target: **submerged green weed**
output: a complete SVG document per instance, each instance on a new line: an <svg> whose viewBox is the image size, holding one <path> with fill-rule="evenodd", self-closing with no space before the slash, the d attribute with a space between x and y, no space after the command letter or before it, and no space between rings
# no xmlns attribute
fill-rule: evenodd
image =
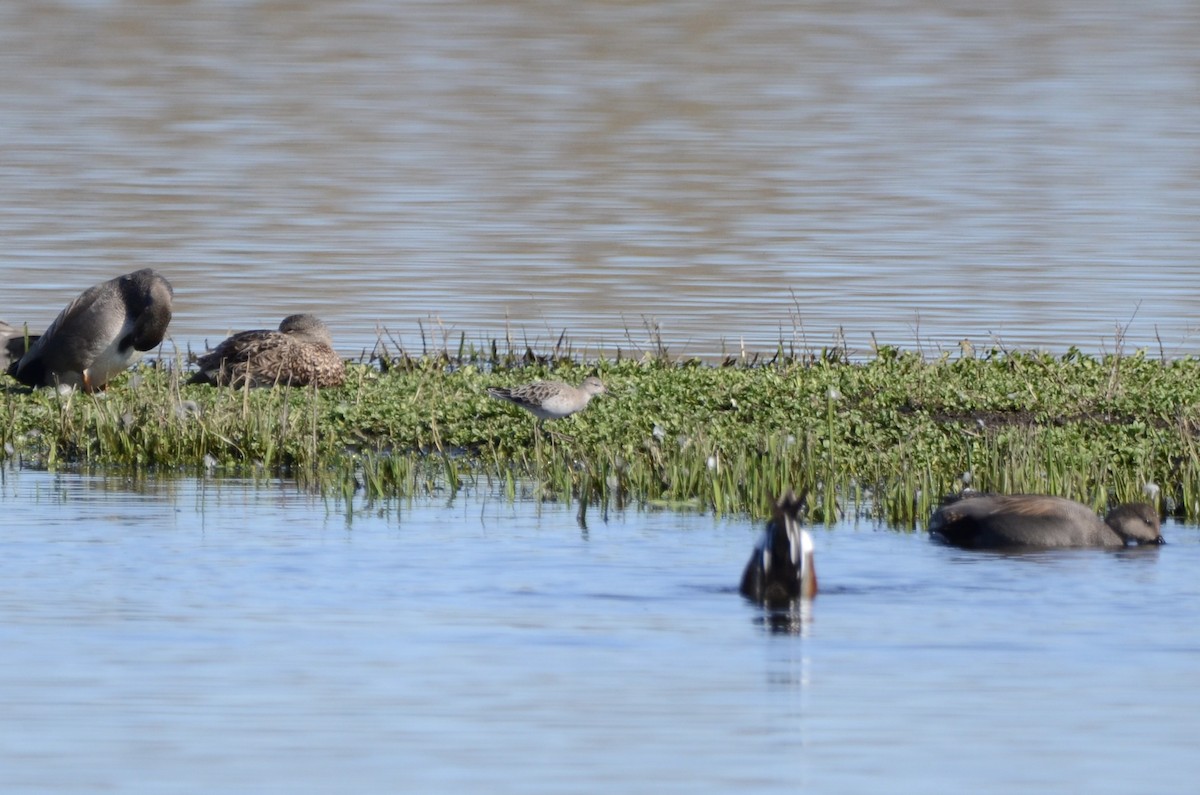
<svg viewBox="0 0 1200 795"><path fill-rule="evenodd" d="M1019 353L933 360L885 347L870 361L853 363L828 356L716 367L653 356L585 362L569 356L501 356L461 344L458 356L390 357L383 368L352 364L346 386L333 389L222 389L181 383L177 369L143 367L97 395L28 391L5 379L2 454L38 467L83 466L138 472L265 472L287 476L331 494L403 495L485 479L514 495L532 483L543 498L603 505L649 504L762 514L773 495L788 487L807 492L813 519L829 522L845 511L873 515L907 527L923 522L942 495L968 485L985 491L1058 493L1096 505L1141 498L1144 484L1156 483L1162 509L1190 517L1200 516L1200 446L1195 439L1200 398L1200 362L1192 358L1163 363L1142 355L1097 357ZM595 372L611 390L581 413L538 430L528 413L487 396L485 387L550 377L575 383Z"/></svg>

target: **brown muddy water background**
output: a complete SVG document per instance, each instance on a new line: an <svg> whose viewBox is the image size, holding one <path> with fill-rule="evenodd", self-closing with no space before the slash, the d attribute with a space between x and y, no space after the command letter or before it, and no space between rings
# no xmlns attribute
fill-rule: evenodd
<svg viewBox="0 0 1200 795"><path fill-rule="evenodd" d="M1103 352L1123 343L1174 356L1196 353L1200 272L1200 6L1186 0L1002 2L618 2L307 2L81 0L0 3L0 319L38 331L83 287L142 266L159 267L177 287L173 340L180 350L305 309L325 317L347 357L372 347L381 326L419 350L421 321L431 344L506 336L552 344L564 328L593 355L646 346L655 326L674 354L831 345L840 329L860 354L872 341L956 352L958 342ZM757 531L747 520L647 510L590 514L582 529L572 507L505 499L480 482L458 495L351 506L298 493L292 485L189 478L145 481L8 467L0 469L0 784L4 793L653 792L1192 793L1200 774L1194 739L1200 705L1200 530L1168 522L1162 549L999 556L949 551L915 534L851 520L815 530L823 593L791 634L774 632L733 590Z"/></svg>
<svg viewBox="0 0 1200 795"><path fill-rule="evenodd" d="M869 350L871 340L937 351L968 337L978 346L1115 349L1117 324L1128 324L1127 343L1175 355L1195 352L1200 283L1200 5L1183 1L1119 2L652 2L100 2L5 3L0 20L0 319L43 327L70 297L91 283L144 265L159 267L177 286L176 344L196 347L233 329L274 325L287 312L312 309L327 319L347 356L372 345L381 326L418 348L420 319L433 339L504 337L552 342L563 329L593 352L646 345L646 325L657 326L673 352L714 356L742 348L771 351L779 340L831 345L840 327L854 351Z"/></svg>

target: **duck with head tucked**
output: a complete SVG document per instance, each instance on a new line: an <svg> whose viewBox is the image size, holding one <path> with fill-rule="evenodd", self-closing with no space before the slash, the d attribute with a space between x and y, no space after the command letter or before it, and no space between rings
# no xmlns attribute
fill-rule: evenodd
<svg viewBox="0 0 1200 795"><path fill-rule="evenodd" d="M1131 544L1163 544L1158 514L1154 507L1145 503L1124 504L1110 510L1103 520L1090 508L1080 503L1060 497L1027 494L1009 495L969 493L950 498L933 513L928 528L931 536L951 545L972 549L1080 547L1121 547Z"/></svg>
<svg viewBox="0 0 1200 795"><path fill-rule="evenodd" d="M345 379L345 364L333 348L331 335L326 324L312 314L294 314L283 319L277 330L255 330L238 333L221 342L216 348L198 358L199 371L190 379L190 383L203 383L222 386L249 386L254 387L280 385L328 387L341 385Z"/></svg>
<svg viewBox="0 0 1200 795"><path fill-rule="evenodd" d="M744 570L740 586L742 595L753 601L772 608L785 607L796 600L813 598L817 592L813 539L800 525L800 517L805 509L805 500L788 491L774 504L773 513Z"/></svg>
<svg viewBox="0 0 1200 795"><path fill-rule="evenodd" d="M61 312L42 335L34 340L12 370L13 377L30 386L64 386L92 391L101 388L116 375L124 371L146 351L152 350L161 344L172 316L173 290L168 281L154 270L145 268L96 285L83 292Z"/></svg>

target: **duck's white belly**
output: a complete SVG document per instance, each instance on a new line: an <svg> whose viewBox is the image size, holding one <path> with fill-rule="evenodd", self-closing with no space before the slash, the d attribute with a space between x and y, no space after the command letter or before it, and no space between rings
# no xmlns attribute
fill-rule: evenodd
<svg viewBox="0 0 1200 795"><path fill-rule="evenodd" d="M128 334L132 327L132 323L126 323L119 333L110 341L108 345L99 351L85 370L86 377L91 387L96 388L106 383L141 358L143 353L130 346L122 352L119 346L120 341Z"/></svg>

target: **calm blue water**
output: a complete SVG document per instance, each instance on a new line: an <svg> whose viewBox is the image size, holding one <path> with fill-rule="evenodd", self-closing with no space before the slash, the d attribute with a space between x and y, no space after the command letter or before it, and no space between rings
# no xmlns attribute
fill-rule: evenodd
<svg viewBox="0 0 1200 795"><path fill-rule="evenodd" d="M590 513L586 531L568 506L505 502L483 493L347 508L277 485L211 480L131 482L5 469L0 488L0 789L6 793L425 792L471 789L490 792L922 792L1086 791L1092 793L1191 793L1200 771L1192 740L1200 705L1200 635L1193 620L1200 605L1198 528L1167 523L1165 548L1124 552L1080 551L1018 556L971 554L934 545L921 536L851 522L815 532L822 592L798 634L773 633L733 589L757 532L748 522L666 512Z"/></svg>

